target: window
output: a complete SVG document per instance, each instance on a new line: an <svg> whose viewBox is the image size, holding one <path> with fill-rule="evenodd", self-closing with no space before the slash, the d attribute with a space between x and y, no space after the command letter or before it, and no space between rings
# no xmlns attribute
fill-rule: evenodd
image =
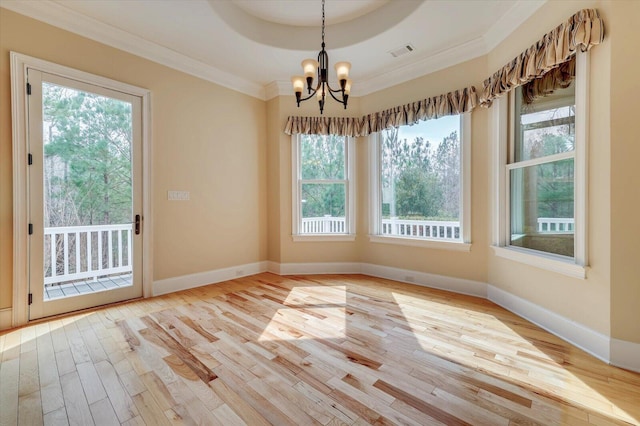
<svg viewBox="0 0 640 426"><path fill-rule="evenodd" d="M469 234L469 187L470 151L469 142L470 114L463 114L424 121L411 125L388 129L371 136L371 186L371 240L375 242L395 243L469 250Z"/></svg>
<svg viewBox="0 0 640 426"><path fill-rule="evenodd" d="M557 90L552 94L527 102L522 100L523 85L514 90L514 109L511 114L514 118L514 134L509 153L510 161L508 165L510 194L510 245L574 258L574 169L575 147L575 85L572 81L569 87Z"/></svg>
<svg viewBox="0 0 640 426"><path fill-rule="evenodd" d="M294 135L292 152L293 164L293 232L294 240L304 240L303 236L312 236L314 241L320 240L324 237L330 240L355 238L354 215L354 190L353 167L354 157L353 140L347 137L334 135Z"/></svg>
<svg viewBox="0 0 640 426"><path fill-rule="evenodd" d="M566 78L561 87L545 84L537 85L554 91L531 90L531 86L521 86L511 92L508 101L500 100L495 107L497 117L495 124L499 128L494 151L494 159L497 171L495 179L497 197L495 206L499 214L495 215L494 243L498 255L570 275L584 278L586 258L585 228L586 210L586 84L587 54L579 53L575 60L575 78Z"/></svg>

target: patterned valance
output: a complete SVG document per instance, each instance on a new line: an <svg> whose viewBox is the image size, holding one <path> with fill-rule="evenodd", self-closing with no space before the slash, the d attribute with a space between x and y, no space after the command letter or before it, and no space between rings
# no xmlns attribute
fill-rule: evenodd
<svg viewBox="0 0 640 426"><path fill-rule="evenodd" d="M587 51L594 45L600 44L603 40L604 34L604 25L596 9L583 9L575 14L507 64L489 78L484 81L482 93L480 97L480 104L486 107L490 106L493 100L516 87L528 82L559 66L573 57L578 49L582 51Z"/></svg>
<svg viewBox="0 0 640 426"><path fill-rule="evenodd" d="M560 66L549 71L540 77L532 80L526 83L522 86L522 99L525 104L531 104L537 99L552 94L555 90L569 87L575 76L575 71L576 61L574 55L569 61L562 64Z"/></svg>
<svg viewBox="0 0 640 426"><path fill-rule="evenodd" d="M296 134L313 134L326 135L330 134L353 137L361 136L362 119L351 117L302 117L290 116L287 121L285 129L285 134L289 135Z"/></svg>
<svg viewBox="0 0 640 426"><path fill-rule="evenodd" d="M477 95L475 87L470 87L400 106L383 111L370 114L362 118L362 130L360 136L365 136L388 128L414 124L421 120L427 120L471 111L477 104Z"/></svg>
<svg viewBox="0 0 640 426"><path fill-rule="evenodd" d="M289 116L285 128L285 134L318 134L322 135L333 134L354 137L365 136L392 127L414 124L421 120L437 118L449 115L454 115L470 111L477 105L477 94L474 86L463 89L368 115L361 118L349 117L305 117Z"/></svg>

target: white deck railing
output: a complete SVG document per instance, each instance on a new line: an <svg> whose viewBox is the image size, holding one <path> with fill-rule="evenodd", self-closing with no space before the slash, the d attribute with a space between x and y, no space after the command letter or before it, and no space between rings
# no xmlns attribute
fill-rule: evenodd
<svg viewBox="0 0 640 426"><path fill-rule="evenodd" d="M436 221L414 220L409 220L394 218L382 219L382 235L391 235L417 237L421 238L442 239L448 240L460 238L460 223L456 221Z"/></svg>
<svg viewBox="0 0 640 426"><path fill-rule="evenodd" d="M88 279L95 280L99 277L112 274L132 272L132 223L125 224L44 228L45 264L45 284L54 284L73 280Z"/></svg>
<svg viewBox="0 0 640 426"><path fill-rule="evenodd" d="M307 234L322 234L345 233L345 217L339 217L326 216L322 217L302 218L302 233Z"/></svg>
<svg viewBox="0 0 640 426"><path fill-rule="evenodd" d="M396 218L382 219L382 235L408 236L422 238L443 239L460 239L460 222L450 221L401 220ZM345 233L345 217L338 217L325 216L321 217L302 218L302 233L307 234L322 234Z"/></svg>
<svg viewBox="0 0 640 426"><path fill-rule="evenodd" d="M556 232L573 233L575 225L574 218L544 218L537 218L538 232Z"/></svg>

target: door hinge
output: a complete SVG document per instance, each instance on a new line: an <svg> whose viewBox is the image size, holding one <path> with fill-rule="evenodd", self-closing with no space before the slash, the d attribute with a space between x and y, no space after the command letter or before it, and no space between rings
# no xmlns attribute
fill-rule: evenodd
<svg viewBox="0 0 640 426"><path fill-rule="evenodd" d="M28 156L28 165L32 165L33 163L33 157L31 153L29 153Z"/></svg>
<svg viewBox="0 0 640 426"><path fill-rule="evenodd" d="M28 83L26 84L27 94L27 95L31 95L31 85L32 84Z"/></svg>
<svg viewBox="0 0 640 426"><path fill-rule="evenodd" d="M31 235L33 234L33 224L29 223L28 228L28 234Z"/></svg>
<svg viewBox="0 0 640 426"><path fill-rule="evenodd" d="M33 302L33 297L32 293L29 293L28 296L28 305L31 305Z"/></svg>

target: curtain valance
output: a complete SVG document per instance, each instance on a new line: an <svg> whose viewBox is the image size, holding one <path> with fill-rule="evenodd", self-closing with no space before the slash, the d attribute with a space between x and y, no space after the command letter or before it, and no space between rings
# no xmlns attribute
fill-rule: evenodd
<svg viewBox="0 0 640 426"><path fill-rule="evenodd" d="M480 104L486 107L490 106L493 100L516 87L535 79L565 62L575 55L577 49L587 51L593 46L601 43L604 36L604 25L596 9L583 9L572 16L565 22L554 29L491 76L484 81L482 93L480 97Z"/></svg>
<svg viewBox="0 0 640 426"><path fill-rule="evenodd" d="M370 114L361 118L349 117L305 117L289 116L285 128L285 134L317 134L324 135L331 134L354 137L365 136L388 128L414 124L421 120L426 120L471 111L477 104L477 93L474 87L467 88L382 111Z"/></svg>
<svg viewBox="0 0 640 426"><path fill-rule="evenodd" d="M353 117L303 117L289 116L285 128L285 134L289 135L296 134L313 134L326 135L330 134L353 137L361 136L362 119Z"/></svg>
<svg viewBox="0 0 640 426"><path fill-rule="evenodd" d="M575 71L576 61L574 55L570 60L551 70L539 77L526 83L522 86L522 96L524 104L531 104L537 99L548 95L559 89L569 87L575 76Z"/></svg>
<svg viewBox="0 0 640 426"><path fill-rule="evenodd" d="M471 111L477 104L477 95L475 87L469 87L419 101L392 108L387 110L373 113L362 118L362 130L360 136L365 136L388 128L414 124L421 120L427 120Z"/></svg>

